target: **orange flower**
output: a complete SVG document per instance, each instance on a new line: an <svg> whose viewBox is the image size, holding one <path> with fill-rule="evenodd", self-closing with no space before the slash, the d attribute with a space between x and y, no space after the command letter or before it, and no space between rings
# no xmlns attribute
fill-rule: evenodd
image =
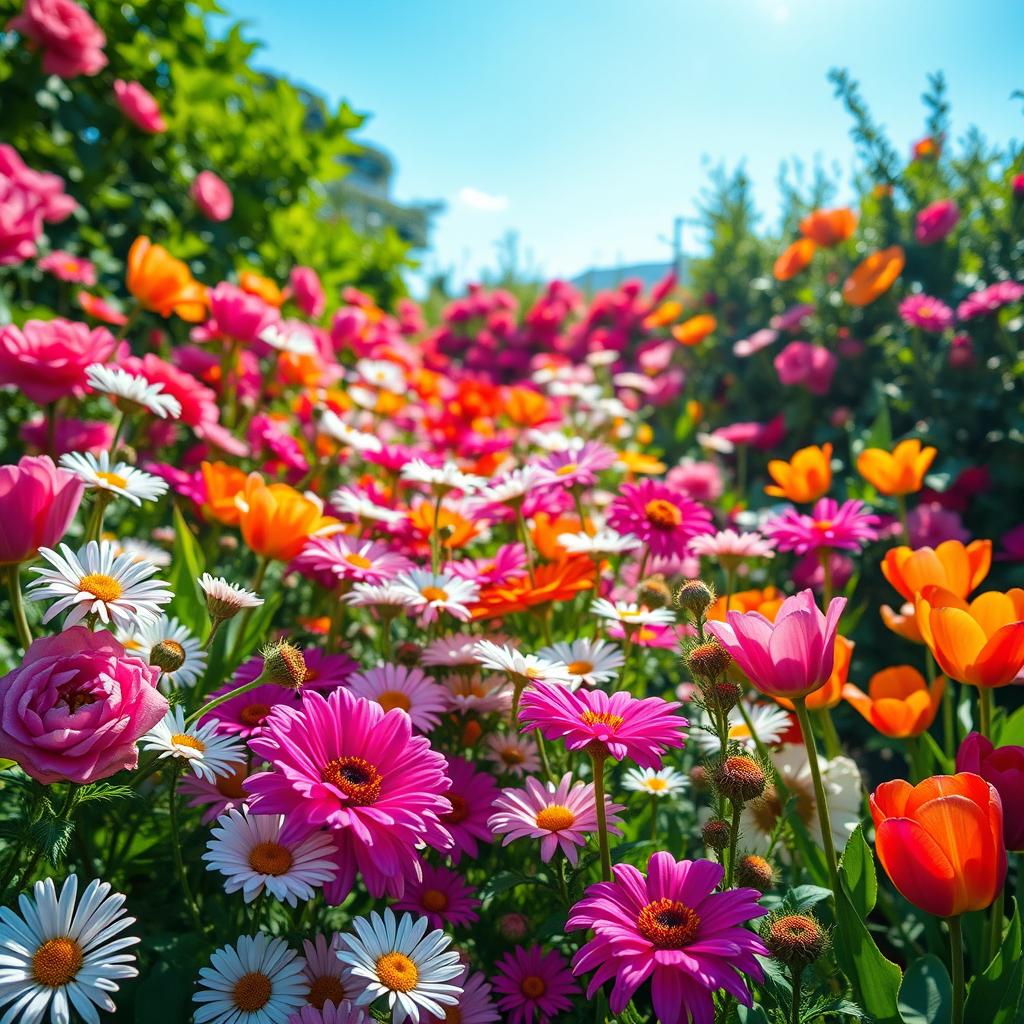
<svg viewBox="0 0 1024 1024"><path fill-rule="evenodd" d="M671 333L678 343L688 346L695 346L709 336L717 328L717 320L712 314L699 314L672 328Z"/></svg>
<svg viewBox="0 0 1024 1024"><path fill-rule="evenodd" d="M147 236L139 236L133 243L128 253L126 282L128 289L144 308L168 318L172 313L189 322L200 322L205 318L207 304L205 287L194 279L187 264L175 258L162 246L152 244Z"/></svg>
<svg viewBox="0 0 1024 1024"><path fill-rule="evenodd" d="M472 609L473 620L479 620L502 616L552 602L571 600L579 591L593 589L596 575L594 563L587 556L572 556L559 562L547 563L536 568L532 582L528 574L506 583L481 590L477 603Z"/></svg>
<svg viewBox="0 0 1024 1024"><path fill-rule="evenodd" d="M240 512L235 500L236 496L244 490L247 478L245 472L237 467L221 462L212 463L204 461L200 465L206 492L206 500L202 507L204 514L227 526L235 526L239 524Z"/></svg>
<svg viewBox="0 0 1024 1024"><path fill-rule="evenodd" d="M981 687L999 687L1011 683L1024 666L1024 590L1016 588L1004 593L992 591L979 595L969 604L955 593L940 587L928 586L916 598L916 618L922 637L944 672L958 681Z"/></svg>
<svg viewBox="0 0 1024 1024"><path fill-rule="evenodd" d="M282 305L285 299L284 292L270 279L251 270L245 270L239 273L239 286L243 291L260 297L269 304L278 307Z"/></svg>
<svg viewBox="0 0 1024 1024"><path fill-rule="evenodd" d="M239 523L244 540L251 550L265 558L288 561L298 555L309 537L315 534L331 532L340 525L335 518L323 516L321 506L287 484L275 483L268 486L260 474L251 472L246 480L243 491L235 497L239 512Z"/></svg>
<svg viewBox="0 0 1024 1024"><path fill-rule="evenodd" d="M966 598L986 577L991 566L993 543L989 540L976 540L966 545L954 539L940 543L935 549L926 546L915 550L905 546L895 547L886 552L880 567L884 576L906 601L912 601L926 586L935 586L950 591L961 598Z"/></svg>
<svg viewBox="0 0 1024 1024"><path fill-rule="evenodd" d="M777 259L773 267L773 274L777 281L788 281L804 270L810 264L817 247L815 242L809 238L800 238L789 245Z"/></svg>
<svg viewBox="0 0 1024 1024"><path fill-rule="evenodd" d="M413 528L425 541L429 541L435 527L439 527L442 547L450 552L466 545L477 535L478 530L475 524L443 504L436 516L434 502L422 501L410 511L409 520Z"/></svg>
<svg viewBox="0 0 1024 1024"><path fill-rule="evenodd" d="M663 303L644 318L642 325L646 330L653 330L666 326L674 321L679 317L683 310L682 304L677 301L671 300Z"/></svg>
<svg viewBox="0 0 1024 1024"><path fill-rule="evenodd" d="M935 137L925 136L913 144L912 149L912 159L916 160L936 158L940 155L942 147L942 141L941 137Z"/></svg>
<svg viewBox="0 0 1024 1024"><path fill-rule="evenodd" d="M844 695L844 688L847 682L851 659L855 644L844 637L837 634L835 639L833 671L822 687L807 696L806 705L811 710L829 710L837 706ZM783 707L791 711L795 710L795 705L786 698L774 696L774 700Z"/></svg>
<svg viewBox="0 0 1024 1024"><path fill-rule="evenodd" d="M881 863L898 891L913 905L937 917L951 917L988 907L1002 891L1006 872L1006 857L1003 841L1001 801L994 787L977 775L962 773L952 776L935 776L913 786L902 778L880 785L868 800L876 829L876 849Z"/></svg>
<svg viewBox="0 0 1024 1024"><path fill-rule="evenodd" d="M768 464L768 472L776 484L765 486L765 493L772 496L785 498L796 503L814 502L828 492L832 482L831 458L833 449L829 442L820 447L810 446L798 450L788 462L784 460L771 460Z"/></svg>
<svg viewBox="0 0 1024 1024"><path fill-rule="evenodd" d="M937 449L933 447L923 447L918 439L909 439L899 443L891 453L879 448L868 448L861 452L857 459L857 471L882 494L891 496L915 493L923 486L924 477L937 453Z"/></svg>
<svg viewBox="0 0 1024 1024"><path fill-rule="evenodd" d="M623 465L628 473L638 475L662 475L667 469L666 464L653 455L637 451L621 451L618 457L619 463Z"/></svg>
<svg viewBox="0 0 1024 1024"><path fill-rule="evenodd" d="M776 587L769 586L764 589L752 589L733 593L729 605L730 610L743 613L757 611L773 622L776 614L784 599ZM709 606L704 617L709 621L726 621L726 608L727 596L721 595Z"/></svg>
<svg viewBox="0 0 1024 1024"><path fill-rule="evenodd" d="M874 253L864 259L849 276L843 286L843 297L848 304L858 307L866 306L875 301L889 289L902 271L905 264L904 250L898 244Z"/></svg>
<svg viewBox="0 0 1024 1024"><path fill-rule="evenodd" d="M925 644L917 624L914 605L906 601L897 612L888 605L882 605L880 609L881 617L885 626L891 631L909 641L916 644Z"/></svg>
<svg viewBox="0 0 1024 1024"><path fill-rule="evenodd" d="M904 738L919 735L930 727L934 720L941 702L946 683L944 676L937 676L929 686L920 672L910 665L898 665L875 673L869 681L867 695L855 685L848 683L843 687L842 695L879 733L892 738Z"/></svg>
<svg viewBox="0 0 1024 1024"><path fill-rule="evenodd" d="M561 534L572 534L584 531L584 526L576 515L567 515L553 516L544 512L538 512L533 518L533 525L531 536L534 547L540 556L549 561L555 561L566 558L567 553L564 547L559 543L558 538ZM586 525L592 529L589 519Z"/></svg>
<svg viewBox="0 0 1024 1024"><path fill-rule="evenodd" d="M856 227L857 217L855 212L847 208L840 208L829 210L815 210L800 222L799 229L805 237L811 239L818 245L824 247L832 247L851 237Z"/></svg>
<svg viewBox="0 0 1024 1024"><path fill-rule="evenodd" d="M504 389L504 404L503 411L514 424L520 427L534 427L550 419L552 411L547 399L542 393L531 388L515 386Z"/></svg>

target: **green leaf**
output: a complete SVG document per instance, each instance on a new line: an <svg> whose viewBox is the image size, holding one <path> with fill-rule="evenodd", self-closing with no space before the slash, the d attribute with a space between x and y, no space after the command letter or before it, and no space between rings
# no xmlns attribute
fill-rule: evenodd
<svg viewBox="0 0 1024 1024"><path fill-rule="evenodd" d="M198 579L206 565L199 545L176 504L172 516L174 528L173 556L167 582L175 596L167 608L168 617L174 616L201 640L210 628L204 598L198 584Z"/></svg>
<svg viewBox="0 0 1024 1024"><path fill-rule="evenodd" d="M910 963L899 990L899 1008L904 1024L944 1024L951 1019L952 997L952 985L946 967L940 959L933 955L927 955Z"/></svg>
<svg viewBox="0 0 1024 1024"><path fill-rule="evenodd" d="M847 844L841 859L840 872L848 890L853 905L861 918L865 919L874 907L877 896L877 882L873 856L863 835L863 825L858 825Z"/></svg>
<svg viewBox="0 0 1024 1024"><path fill-rule="evenodd" d="M1021 957L1022 928L1018 904L1014 900L1014 908L1009 927L996 955L983 973L976 975L969 987L965 1007L965 1021L987 1024L1016 1024L1024 979L1024 961Z"/></svg>
<svg viewBox="0 0 1024 1024"><path fill-rule="evenodd" d="M485 900L523 885L536 885L541 884L541 879L524 875L518 872L510 871L500 871L489 877L480 888L478 895L481 900Z"/></svg>
<svg viewBox="0 0 1024 1024"><path fill-rule="evenodd" d="M98 801L103 802L111 802L122 799L134 799L139 795L136 790L129 786L104 783L94 783L81 787L77 792L75 798L75 804Z"/></svg>
<svg viewBox="0 0 1024 1024"><path fill-rule="evenodd" d="M74 821L53 815L47 815L30 825L28 831L30 840L36 849L40 850L53 867L57 868L64 858L74 829Z"/></svg>
<svg viewBox="0 0 1024 1024"><path fill-rule="evenodd" d="M1017 746L1024 745L1024 707L1020 707L1008 717L1002 721L1001 726L994 739L994 745L999 746L1013 745Z"/></svg>

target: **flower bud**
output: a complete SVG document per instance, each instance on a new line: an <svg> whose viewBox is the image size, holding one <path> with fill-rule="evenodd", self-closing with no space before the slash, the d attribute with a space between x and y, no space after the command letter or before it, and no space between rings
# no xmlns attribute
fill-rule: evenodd
<svg viewBox="0 0 1024 1024"><path fill-rule="evenodd" d="M525 938L529 932L529 921L524 915L517 913L508 913L501 916L498 922L499 933L508 941L517 942Z"/></svg>
<svg viewBox="0 0 1024 1024"><path fill-rule="evenodd" d="M411 641L400 643L395 650L395 657L397 662L406 667L414 667L419 665L422 653L422 647Z"/></svg>
<svg viewBox="0 0 1024 1024"><path fill-rule="evenodd" d="M692 788L696 792L706 791L709 786L709 777L708 772L705 766L701 764L697 764L690 770L690 779Z"/></svg>
<svg viewBox="0 0 1024 1024"><path fill-rule="evenodd" d="M774 959L794 970L801 970L816 961L824 952L828 944L827 934L813 916L801 914L788 914L768 919L762 930L762 938Z"/></svg>
<svg viewBox="0 0 1024 1024"><path fill-rule="evenodd" d="M716 679L724 673L732 661L731 655L717 640L712 638L696 644L689 648L684 657L688 669L693 678L699 680L709 680Z"/></svg>
<svg viewBox="0 0 1024 1024"><path fill-rule="evenodd" d="M761 796L765 790L766 779L764 771L759 763L752 757L745 755L733 755L725 758L715 766L713 776L716 788L734 803L745 803Z"/></svg>
<svg viewBox="0 0 1024 1024"><path fill-rule="evenodd" d="M675 595L675 601L678 606L696 618L703 616L714 599L714 592L712 586L697 578L687 580L680 586Z"/></svg>
<svg viewBox="0 0 1024 1024"><path fill-rule="evenodd" d="M658 573L646 578L639 583L637 593L637 599L640 604L650 609L654 609L667 607L672 602L672 594L663 574Z"/></svg>
<svg viewBox="0 0 1024 1024"><path fill-rule="evenodd" d="M762 893L768 892L775 885L775 874L772 866L765 858L755 855L745 855L737 863L735 874L736 883L740 886L753 888Z"/></svg>
<svg viewBox="0 0 1024 1024"><path fill-rule="evenodd" d="M268 647L263 652L264 664L261 681L298 690L305 681L307 668L302 652L288 641L281 641Z"/></svg>
<svg viewBox="0 0 1024 1024"><path fill-rule="evenodd" d="M167 638L160 641L151 648L149 656L149 664L160 668L163 673L173 673L184 665L186 656L183 646L175 640Z"/></svg>
<svg viewBox="0 0 1024 1024"><path fill-rule="evenodd" d="M707 821L702 829L702 837L705 844L708 848L717 852L721 852L729 845L731 829L729 823L723 819L713 818Z"/></svg>
<svg viewBox="0 0 1024 1024"><path fill-rule="evenodd" d="M707 707L727 714L738 704L742 691L738 684L727 681L703 683L700 688L701 694Z"/></svg>

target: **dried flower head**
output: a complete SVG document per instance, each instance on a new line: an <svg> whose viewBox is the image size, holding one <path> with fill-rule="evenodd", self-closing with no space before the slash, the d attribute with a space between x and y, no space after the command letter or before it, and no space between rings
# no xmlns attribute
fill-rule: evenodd
<svg viewBox="0 0 1024 1024"><path fill-rule="evenodd" d="M696 619L702 617L715 598L714 587L700 579L694 578L684 581L675 593L675 601L678 606Z"/></svg>
<svg viewBox="0 0 1024 1024"><path fill-rule="evenodd" d="M637 599L640 604L650 608L661 608L668 607L674 598L663 574L657 573L645 578L638 584Z"/></svg>
<svg viewBox="0 0 1024 1024"><path fill-rule="evenodd" d="M749 854L739 859L736 867L735 878L737 886L753 888L764 894L772 889L775 883L775 872L771 864L764 858L757 855Z"/></svg>
<svg viewBox="0 0 1024 1024"><path fill-rule="evenodd" d="M702 829L702 837L705 844L708 848L717 852L722 852L730 843L730 824L722 818L712 818L705 823Z"/></svg>
<svg viewBox="0 0 1024 1024"><path fill-rule="evenodd" d="M801 970L816 961L825 951L828 945L828 935L814 917L804 914L783 914L770 917L762 927L761 935L773 958L794 970Z"/></svg>

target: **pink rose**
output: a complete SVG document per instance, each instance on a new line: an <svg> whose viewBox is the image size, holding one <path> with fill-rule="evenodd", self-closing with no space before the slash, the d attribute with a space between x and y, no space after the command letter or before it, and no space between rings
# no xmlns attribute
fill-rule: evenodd
<svg viewBox="0 0 1024 1024"><path fill-rule="evenodd" d="M830 388L838 360L832 352L822 346L800 341L792 341L774 358L774 364L781 383L788 386L799 386L816 395L825 395Z"/></svg>
<svg viewBox="0 0 1024 1024"><path fill-rule="evenodd" d="M64 191L65 184L62 178L56 174L34 170L27 166L13 147L6 144L0 144L0 178L6 177L12 180L23 189L34 196L39 206L42 217L46 222L55 223L62 221L74 211L77 205L76 201Z"/></svg>
<svg viewBox="0 0 1024 1024"><path fill-rule="evenodd" d="M38 404L46 404L65 396L84 393L87 384L86 369L90 364L105 362L115 349L115 340L107 328L99 327L90 330L87 325L58 318L50 321L28 320L21 329L12 324L0 328L0 385L13 385Z"/></svg>
<svg viewBox="0 0 1024 1024"><path fill-rule="evenodd" d="M63 536L76 514L84 491L84 482L74 474L57 467L49 457L45 456L23 456L16 465L0 465L0 565L16 564L34 558L40 547L54 547Z"/></svg>
<svg viewBox="0 0 1024 1024"><path fill-rule="evenodd" d="M296 266L291 270L290 281L295 301L302 312L307 316L315 319L322 315L325 307L325 298L322 286L317 273L311 268L303 266Z"/></svg>
<svg viewBox="0 0 1024 1024"><path fill-rule="evenodd" d="M959 220L959 211L955 202L947 199L934 202L917 213L915 228L915 239L921 244L926 245L936 243L944 239L948 235Z"/></svg>
<svg viewBox="0 0 1024 1024"><path fill-rule="evenodd" d="M22 13L8 23L8 30L16 31L39 47L43 52L42 66L45 73L68 79L81 75L93 76L108 63L103 51L106 40L103 32L89 14L72 0L26 0Z"/></svg>
<svg viewBox="0 0 1024 1024"><path fill-rule="evenodd" d="M43 230L43 221L41 209L34 195L10 179L0 174L0 266L20 263L33 257L36 252L36 242Z"/></svg>
<svg viewBox="0 0 1024 1024"><path fill-rule="evenodd" d="M33 779L45 784L66 780L85 784L138 766L137 740L161 721L169 706L156 687L159 670L127 652L111 633L76 626L54 636L39 638L31 644L20 666L0 679L0 756L15 760Z"/></svg>
<svg viewBox="0 0 1024 1024"><path fill-rule="evenodd" d="M118 79L114 83L115 98L122 112L138 127L143 131L150 134L159 134L166 131L167 126L162 116L157 101L141 84Z"/></svg>
<svg viewBox="0 0 1024 1024"><path fill-rule="evenodd" d="M231 217L233 210L233 197L229 186L219 177L211 171L201 171L192 183L191 195L201 212L209 219L216 222L222 222Z"/></svg>

